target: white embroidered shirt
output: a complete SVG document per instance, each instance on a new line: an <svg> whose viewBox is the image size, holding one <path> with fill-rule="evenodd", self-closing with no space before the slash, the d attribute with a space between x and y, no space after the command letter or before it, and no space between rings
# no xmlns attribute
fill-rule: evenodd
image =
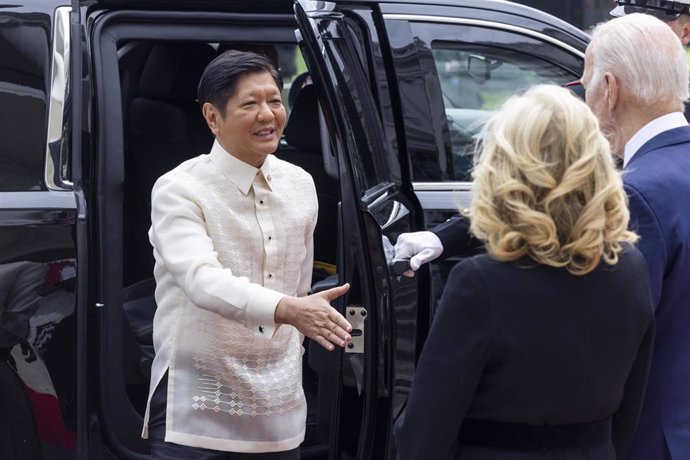
<svg viewBox="0 0 690 460"><path fill-rule="evenodd" d="M270 155L259 170L230 155L216 140L210 153L191 159L159 178L152 191L152 226L148 234L154 248L157 310L154 320L153 336L156 355L153 363L149 398L168 370L166 442L225 451L250 453L283 451L295 448L305 439L306 404L302 387L302 336L293 326L274 324L274 310L283 295L302 296L310 290L313 256L313 231L316 223L318 206L314 184L310 175L300 168ZM142 436L147 437L148 408Z"/></svg>

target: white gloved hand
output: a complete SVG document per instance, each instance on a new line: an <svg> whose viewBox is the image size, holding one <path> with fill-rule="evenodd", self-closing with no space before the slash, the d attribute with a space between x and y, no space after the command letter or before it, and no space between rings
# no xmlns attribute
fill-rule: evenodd
<svg viewBox="0 0 690 460"><path fill-rule="evenodd" d="M409 259L411 270L404 273L407 276L414 276L414 271L418 270L421 265L432 261L439 257L443 251L443 246L437 235L429 231L420 231L422 232L404 233L398 236L395 246L395 259Z"/></svg>

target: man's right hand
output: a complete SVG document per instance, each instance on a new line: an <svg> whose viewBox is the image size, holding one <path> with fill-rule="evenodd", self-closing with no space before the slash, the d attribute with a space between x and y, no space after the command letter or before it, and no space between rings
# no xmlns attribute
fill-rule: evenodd
<svg viewBox="0 0 690 460"><path fill-rule="evenodd" d="M275 310L275 323L280 324L289 324L293 326L306 336L315 341L328 350L332 351L335 344L344 348L351 339L350 333L352 328L349 322L336 310L329 303L343 295L350 289L349 283L344 285L304 297L296 297L286 296L281 299Z"/></svg>
<svg viewBox="0 0 690 460"><path fill-rule="evenodd" d="M399 235L395 245L395 259L409 259L410 270L404 273L404 275L410 277L414 276L414 272L422 265L432 261L439 257L443 252L443 246L437 235L429 231L419 231L421 232L405 233Z"/></svg>

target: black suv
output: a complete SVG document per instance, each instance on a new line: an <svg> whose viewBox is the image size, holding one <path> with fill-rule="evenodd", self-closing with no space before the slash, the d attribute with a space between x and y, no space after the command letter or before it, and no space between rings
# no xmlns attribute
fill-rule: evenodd
<svg viewBox="0 0 690 460"><path fill-rule="evenodd" d="M337 0L331 1L221 0L18 0L0 5L0 456L4 459L147 458L148 444L140 436L152 357L153 259L147 236L150 220L150 190L157 177L187 158L208 152L213 140L195 99L195 88L206 63L226 49L253 49L275 59L286 82L284 100L290 114L278 155L313 174L321 208L315 238L315 290L343 281L354 287L340 308L361 333L347 351L329 353L305 343L304 385L309 407L307 438L302 446L303 458L360 459L394 458L390 427L403 408L447 266L437 263L414 278L400 277L389 265L391 246L399 234L435 225L468 203L473 144L484 119L509 96L536 83L562 84L580 77L587 35L567 24L533 9L499 0Z"/></svg>

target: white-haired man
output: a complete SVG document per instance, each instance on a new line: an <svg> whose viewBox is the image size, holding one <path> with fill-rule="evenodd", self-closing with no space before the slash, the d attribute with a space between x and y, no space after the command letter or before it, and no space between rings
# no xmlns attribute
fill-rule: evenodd
<svg viewBox="0 0 690 460"><path fill-rule="evenodd" d="M687 331L690 315L690 192L690 127L682 112L684 103L688 98L688 66L685 51L677 35L661 21L647 14L629 14L598 26L594 31L586 54L583 80L588 104L600 119L601 127L611 143L614 151L624 162L624 182L630 199L631 227L641 235L639 246L648 263L657 321L655 348L649 380L638 431L626 458L637 460L690 459L690 356L690 335Z"/></svg>
<svg viewBox="0 0 690 460"><path fill-rule="evenodd" d="M683 45L686 46L690 43L690 0L616 0L617 6L609 13L615 17L621 17L629 14L640 13L651 15L665 22L680 39ZM684 112L687 119L690 120L690 105L686 102Z"/></svg>

